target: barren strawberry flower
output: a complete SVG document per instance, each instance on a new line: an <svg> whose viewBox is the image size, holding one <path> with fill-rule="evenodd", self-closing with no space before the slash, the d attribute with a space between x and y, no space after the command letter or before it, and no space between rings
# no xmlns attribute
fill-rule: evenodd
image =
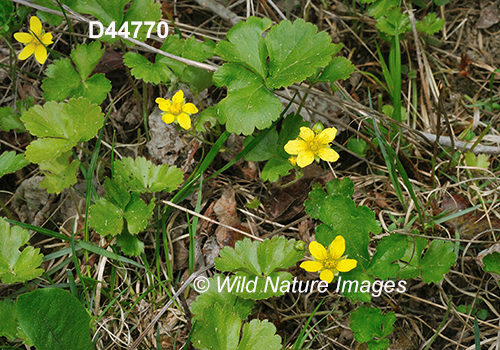
<svg viewBox="0 0 500 350"><path fill-rule="evenodd" d="M36 16L32 16L30 20L30 33L15 33L14 38L18 41L27 45L20 53L18 57L19 60L24 60L28 58L34 54L36 59L40 64L44 64L47 58L47 50L45 46L49 45L53 43L52 39L53 37L51 33L45 33L42 27L42 23Z"/></svg>
<svg viewBox="0 0 500 350"><path fill-rule="evenodd" d="M305 167L311 164L316 159L320 159L331 162L336 162L339 158L339 154L328 146L331 143L335 137L337 132L337 128L328 128L323 130L316 134L314 131L306 127L301 127L299 137L295 140L288 141L284 148L287 153L293 156L296 156L296 162L299 167Z"/></svg>
<svg viewBox="0 0 500 350"><path fill-rule="evenodd" d="M345 251L345 239L341 236L337 236L332 242L328 250L318 242L314 241L309 244L309 250L315 261L306 261L301 263L300 267L309 272L316 272L321 271L320 275L320 279L330 283L338 272L347 272L353 269L357 266L357 261L353 259L347 259L342 256Z"/></svg>
<svg viewBox="0 0 500 350"><path fill-rule="evenodd" d="M175 121L184 129L187 130L191 128L191 123L190 114L198 113L198 110L193 103L185 103L184 94L182 90L179 90L173 97L171 102L169 99L157 98L155 101L159 106L160 109L165 112L162 116L162 120L167 124L169 124Z"/></svg>

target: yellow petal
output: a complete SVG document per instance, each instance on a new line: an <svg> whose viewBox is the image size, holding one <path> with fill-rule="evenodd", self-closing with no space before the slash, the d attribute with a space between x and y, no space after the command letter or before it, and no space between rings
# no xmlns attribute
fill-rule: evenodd
<svg viewBox="0 0 500 350"><path fill-rule="evenodd" d="M34 53L35 53L35 58L40 64L44 64L47 58L47 51L46 49L42 44L38 45L37 46Z"/></svg>
<svg viewBox="0 0 500 350"><path fill-rule="evenodd" d="M339 260L341 258L345 251L345 239L341 236L337 236L332 242L330 245L329 252L330 258L335 260Z"/></svg>
<svg viewBox="0 0 500 350"><path fill-rule="evenodd" d="M184 101L184 94L182 90L180 90L173 96L172 100L173 104L182 104Z"/></svg>
<svg viewBox="0 0 500 350"><path fill-rule="evenodd" d="M198 109L196 107L193 103L188 103L184 105L183 104L182 111L189 114L193 114L198 113Z"/></svg>
<svg viewBox="0 0 500 350"><path fill-rule="evenodd" d="M51 33L45 33L41 39L42 43L47 46L53 43L52 38L53 40L53 37Z"/></svg>
<svg viewBox="0 0 500 350"><path fill-rule="evenodd" d="M353 259L345 259L338 262L336 268L341 272L347 272L353 269L357 266L357 261Z"/></svg>
<svg viewBox="0 0 500 350"><path fill-rule="evenodd" d="M156 98L155 102L159 105L159 107L162 111L169 112L170 110L171 104L170 100L166 100L162 98Z"/></svg>
<svg viewBox="0 0 500 350"><path fill-rule="evenodd" d="M334 273L330 270L323 270L320 275L320 279L329 283L333 280L334 276Z"/></svg>
<svg viewBox="0 0 500 350"><path fill-rule="evenodd" d="M314 139L315 135L313 131L309 128L305 127L301 127L299 137L303 140L307 142L308 142Z"/></svg>
<svg viewBox="0 0 500 350"><path fill-rule="evenodd" d="M327 256L327 251L325 247L316 241L312 241L309 245L309 251L313 257L317 260L321 261L327 259L328 255Z"/></svg>
<svg viewBox="0 0 500 350"><path fill-rule="evenodd" d="M41 21L36 16L32 16L30 19L30 29L33 34L38 38L41 40L42 26Z"/></svg>
<svg viewBox="0 0 500 350"><path fill-rule="evenodd" d="M307 166L311 164L314 160L314 153L310 151L304 151L300 153L299 152L297 159L297 165L302 168Z"/></svg>
<svg viewBox="0 0 500 350"><path fill-rule="evenodd" d="M287 153L292 155L296 155L300 153L305 151L307 145L304 141L300 140L291 140L289 141L288 141L284 148Z"/></svg>
<svg viewBox="0 0 500 350"><path fill-rule="evenodd" d="M300 267L309 272L315 272L319 271L323 268L323 264L317 261L305 261L301 263Z"/></svg>
<svg viewBox="0 0 500 350"><path fill-rule="evenodd" d="M292 166L295 166L297 162L297 158L296 156L292 156L289 158L289 162L290 162Z"/></svg>
<svg viewBox="0 0 500 350"><path fill-rule="evenodd" d="M172 114L170 113L166 113L162 115L162 119L166 124L170 124L170 123L174 122L175 118L176 117Z"/></svg>
<svg viewBox="0 0 500 350"><path fill-rule="evenodd" d="M19 60L24 60L31 56L34 53L36 46L34 43L30 43L21 51L18 57Z"/></svg>
<svg viewBox="0 0 500 350"><path fill-rule="evenodd" d="M15 32L14 37L18 42L25 43L25 44L29 43L33 40L33 36L31 34L25 33L16 33Z"/></svg>
<svg viewBox="0 0 500 350"><path fill-rule="evenodd" d="M317 151L318 155L322 160L330 162L336 162L339 158L340 157L338 153L334 150L328 147L324 147L326 148L322 148Z"/></svg>
<svg viewBox="0 0 500 350"><path fill-rule="evenodd" d="M191 120L189 116L185 113L181 113L181 114L177 116L177 121L182 128L186 130L190 129L191 127Z"/></svg>
<svg viewBox="0 0 500 350"><path fill-rule="evenodd" d="M327 128L322 131L321 132L317 137L317 141L324 144L328 144L332 142L336 136L337 130L337 129L333 127L331 128Z"/></svg>

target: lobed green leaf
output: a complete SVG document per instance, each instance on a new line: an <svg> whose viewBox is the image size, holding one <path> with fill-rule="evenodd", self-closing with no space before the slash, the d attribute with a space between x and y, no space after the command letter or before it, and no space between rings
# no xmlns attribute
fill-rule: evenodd
<svg viewBox="0 0 500 350"><path fill-rule="evenodd" d="M4 151L0 156L0 177L4 176L4 175L12 173L23 168L29 164L30 162L26 160L23 154L17 154L13 151L7 152L9 151Z"/></svg>
<svg viewBox="0 0 500 350"><path fill-rule="evenodd" d="M30 236L28 231L17 226L10 227L4 218L0 218L0 242L3 242L0 246L0 280L4 283L10 284L18 282L25 282L41 275L45 271L41 268L37 268L42 263L43 255L39 254L40 249L35 249L31 246L26 247L21 253L18 249L28 243Z"/></svg>

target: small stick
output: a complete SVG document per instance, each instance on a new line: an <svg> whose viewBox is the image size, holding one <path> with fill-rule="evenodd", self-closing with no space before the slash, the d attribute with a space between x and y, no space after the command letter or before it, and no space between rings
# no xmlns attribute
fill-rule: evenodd
<svg viewBox="0 0 500 350"><path fill-rule="evenodd" d="M409 17L412 27L417 54L417 59L421 81L422 87L424 94L427 107L430 115L432 112L432 107L430 102L429 93L427 89L427 86L425 82L425 78L423 70L423 65L421 55L420 45L415 23L415 19L412 11L409 11ZM438 121L434 121L434 128L435 128Z"/></svg>

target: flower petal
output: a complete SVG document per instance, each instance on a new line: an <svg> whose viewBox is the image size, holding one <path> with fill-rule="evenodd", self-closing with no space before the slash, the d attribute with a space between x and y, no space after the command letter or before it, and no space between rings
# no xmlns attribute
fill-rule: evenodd
<svg viewBox="0 0 500 350"><path fill-rule="evenodd" d="M30 19L30 29L33 34L38 38L41 40L42 26L42 24L40 20L36 16L32 16Z"/></svg>
<svg viewBox="0 0 500 350"><path fill-rule="evenodd" d="M309 251L313 257L317 260L322 261L328 258L328 256L326 248L322 245L316 241L312 241L309 245Z"/></svg>
<svg viewBox="0 0 500 350"><path fill-rule="evenodd" d="M334 273L330 270L323 270L320 275L320 279L329 283L333 280L334 276Z"/></svg>
<svg viewBox="0 0 500 350"><path fill-rule="evenodd" d="M323 147L325 148L322 148L317 151L318 155L322 160L330 162L336 162L339 158L340 157L338 153L334 150L328 147Z"/></svg>
<svg viewBox="0 0 500 350"><path fill-rule="evenodd" d="M172 114L170 113L166 113L162 115L162 121L166 123L166 124L170 124L170 123L174 122L175 118L176 117Z"/></svg>
<svg viewBox="0 0 500 350"><path fill-rule="evenodd" d="M334 127L330 128L327 128L322 131L321 132L317 137L317 141L324 144L328 144L332 142L334 139L337 133L337 129Z"/></svg>
<svg viewBox="0 0 500 350"><path fill-rule="evenodd" d="M315 135L313 131L309 128L305 127L301 127L299 137L303 140L307 142L308 142L312 141L315 137Z"/></svg>
<svg viewBox="0 0 500 350"><path fill-rule="evenodd" d="M300 267L309 272L315 272L319 271L323 268L323 264L317 261L305 261L300 264Z"/></svg>
<svg viewBox="0 0 500 350"><path fill-rule="evenodd" d="M336 268L341 272L347 272L353 269L357 266L357 261L353 259L345 259L338 262Z"/></svg>
<svg viewBox="0 0 500 350"><path fill-rule="evenodd" d="M336 261L340 259L344 253L345 251L345 240L342 235L341 237L340 235L333 240L331 244L330 243L329 252L330 258Z"/></svg>
<svg viewBox="0 0 500 350"><path fill-rule="evenodd" d="M18 56L19 61L20 60L24 60L28 58L34 53L36 46L34 43L30 43L22 50Z"/></svg>
<svg viewBox="0 0 500 350"><path fill-rule="evenodd" d="M189 114L193 114L198 113L198 109L196 107L193 103L188 103L182 106L182 111Z"/></svg>
<svg viewBox="0 0 500 350"><path fill-rule="evenodd" d="M175 104L182 104L184 101L184 94L182 90L180 90L173 96L172 101L172 103Z"/></svg>
<svg viewBox="0 0 500 350"><path fill-rule="evenodd" d="M288 141L284 148L287 153L291 155L296 155L300 153L305 151L307 145L304 141L300 140L291 140L289 141Z"/></svg>
<svg viewBox="0 0 500 350"><path fill-rule="evenodd" d="M297 165L302 168L307 166L311 164L314 160L314 153L310 151L304 151L299 154L298 153L297 161Z"/></svg>
<svg viewBox="0 0 500 350"><path fill-rule="evenodd" d="M169 112L170 112L171 103L170 100L168 100L161 98L156 98L155 102L159 105L159 107L162 111Z"/></svg>
<svg viewBox="0 0 500 350"><path fill-rule="evenodd" d="M177 121L182 128L186 130L190 129L191 127L191 120L189 116L185 113L182 113L177 116Z"/></svg>
<svg viewBox="0 0 500 350"><path fill-rule="evenodd" d="M33 36L31 34L25 33L23 33L19 32L21 33L16 33L14 34L14 38L19 42L24 43L26 44L31 42L33 40Z"/></svg>
<svg viewBox="0 0 500 350"><path fill-rule="evenodd" d="M53 37L51 33L45 33L41 39L42 43L47 46L53 43L52 38L53 40Z"/></svg>
<svg viewBox="0 0 500 350"><path fill-rule="evenodd" d="M47 58L47 51L45 47L42 45L40 44L36 46L35 51L35 58L40 64L44 64Z"/></svg>

